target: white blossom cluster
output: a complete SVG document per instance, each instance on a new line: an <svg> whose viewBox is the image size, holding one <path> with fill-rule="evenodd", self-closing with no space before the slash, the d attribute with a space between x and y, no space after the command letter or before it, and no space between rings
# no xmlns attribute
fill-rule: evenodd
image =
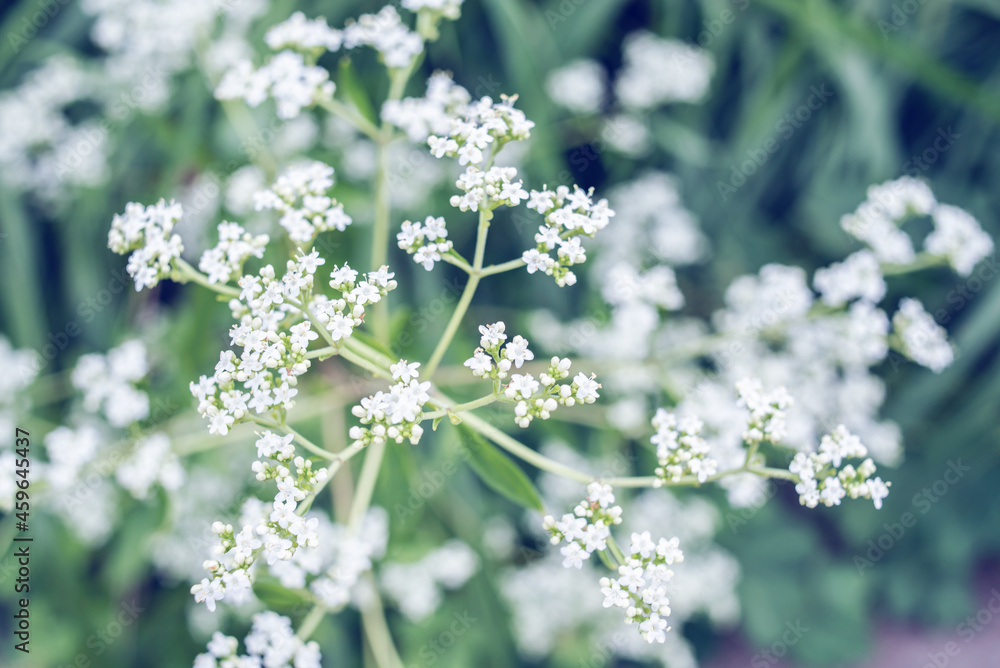
<svg viewBox="0 0 1000 668"><path fill-rule="evenodd" d="M637 623L640 636L649 643L666 642L666 632L670 630L666 619L671 613L670 602L667 596L667 587L675 573L668 567L683 561L683 554L679 547L679 539L675 537L669 540L661 537L657 543L653 541L649 531L632 533L630 546L625 562L618 569L619 578L600 578L601 590L605 597L603 605L607 607L617 607L625 610L625 621L629 624Z"/></svg>
<svg viewBox="0 0 1000 668"><path fill-rule="evenodd" d="M349 49L364 45L374 48L380 55L386 66L390 68L404 68L410 65L413 59L424 50L424 43L420 35L410 30L402 21L394 6L388 4L376 14L368 14L358 17L357 21L349 23L343 29L344 47Z"/></svg>
<svg viewBox="0 0 1000 668"><path fill-rule="evenodd" d="M179 489L184 483L186 476L185 470L176 454L172 451L170 438L165 433L154 433L140 439L135 444L132 452L116 469L115 476L119 485L137 499L146 499L153 485L158 484L170 492Z"/></svg>
<svg viewBox="0 0 1000 668"><path fill-rule="evenodd" d="M184 249L180 236L172 232L174 227L183 215L182 205L172 201L168 203L162 199L156 204L145 207L139 203L128 203L124 213L114 215L108 240L110 250L123 255L131 252L127 264L127 271L134 280L137 292L146 287L154 287L161 279L169 276L176 267L176 263Z"/></svg>
<svg viewBox="0 0 1000 668"><path fill-rule="evenodd" d="M448 233L443 217L427 216L423 223L406 220L401 224L401 230L397 235L398 247L404 250L411 255L416 263L422 265L427 272L432 270L436 262L441 261L442 254L449 253L453 247L453 243L447 239Z"/></svg>
<svg viewBox="0 0 1000 668"><path fill-rule="evenodd" d="M286 411L294 405L297 380L312 364L305 356L307 342L317 337L307 322L294 325L288 333L266 325L261 318L246 315L230 331L232 345L243 347L239 357L231 350L223 350L211 378L202 374L197 383L190 383L190 390L198 402L198 412L209 420L209 433L225 436L235 424L248 418L253 413L260 415L273 410Z"/></svg>
<svg viewBox="0 0 1000 668"><path fill-rule="evenodd" d="M265 41L269 48L275 51L286 49L298 50L314 55L320 54L323 50L336 51L340 49L343 39L341 31L331 28L323 17L318 17L314 19L307 19L302 12L295 12L285 21L275 25L268 30L265 36Z"/></svg>
<svg viewBox="0 0 1000 668"><path fill-rule="evenodd" d="M864 250L853 253L842 262L835 263L828 267L816 270L812 284L820 294L823 302L829 306L839 307L854 299L859 299L874 304L880 302L885 295L887 288L878 258L872 251Z"/></svg>
<svg viewBox="0 0 1000 668"><path fill-rule="evenodd" d="M703 424L697 417L689 416L678 417L660 407L651 421L656 433L650 440L656 447L658 466L655 470L657 478L656 486L661 486L664 481L676 482L686 475L694 475L701 484L717 472L717 462L710 455L709 445L701 435Z"/></svg>
<svg viewBox="0 0 1000 668"><path fill-rule="evenodd" d="M270 97L275 100L277 107L277 116L282 119L292 119L298 116L303 108L308 107L324 99L330 99L335 91L335 84L329 80L329 72L321 67L307 64L302 54L291 50L285 50L278 53L266 64L256 69L249 60L242 60L225 74L215 90L215 97L220 100L243 99L250 107L256 107Z"/></svg>
<svg viewBox="0 0 1000 668"><path fill-rule="evenodd" d="M453 20L457 20L460 16L461 6L465 0L402 0L402 6L406 9L412 12L427 11L437 13L446 18Z"/></svg>
<svg viewBox="0 0 1000 668"><path fill-rule="evenodd" d="M992 252L994 247L992 239L985 233L972 215L957 207L938 203L929 186L923 181L908 176L869 187L865 201L860 204L855 212L842 217L841 225L848 233L867 244L881 262L902 265L912 263L916 256L911 238L899 226L910 216L930 216L935 229L924 239L924 249L929 255L944 258L961 276L969 276L976 264Z"/></svg>
<svg viewBox="0 0 1000 668"><path fill-rule="evenodd" d="M250 632L244 640L246 655L238 654L239 640L216 631L206 648L208 652L197 655L192 668L321 668L321 655L318 643L299 639L292 629L291 620L272 611L265 611L254 615Z"/></svg>
<svg viewBox="0 0 1000 668"><path fill-rule="evenodd" d="M501 571L500 592L510 608L519 653L532 662L545 663L545 657L560 648L578 643L605 648L601 661L609 663L630 661L667 668L695 668L699 665L683 633L667 633L665 642L648 643L641 635L622 627L622 608L602 606L605 596L597 594L592 570L563 567L559 550L548 550L525 564L515 562ZM671 567L677 573L669 585L670 624L677 629L695 616L723 632L739 621L739 566L735 558L711 542L722 518L714 505L699 496L688 496L681 502L666 488L641 491L630 499L617 532L628 538L633 531L640 534L650 527L668 527L684 548L684 561ZM588 472L615 471L619 457L587 458L570 446L550 443L543 446L543 454L560 462ZM579 498L579 484L546 472L538 480L546 507L572 506ZM536 514L524 518L531 530L539 526ZM546 532L537 532L540 540L549 537Z"/></svg>
<svg viewBox="0 0 1000 668"><path fill-rule="evenodd" d="M615 558L611 545L611 527L622 522L622 507L614 505L615 497L611 486L596 481L589 484L587 499L579 504L572 514L566 514L559 520L547 515L543 520L543 529L549 534L552 545L567 542L561 549L564 568L582 568L583 561L589 559L592 553L608 551L613 554L607 558L622 562L617 565L618 578L602 578L600 582L605 608L616 607L625 609L625 623L637 623L641 637L649 643L666 643L667 619L671 612L666 587L674 575L669 566L683 561L683 553L678 549L679 539L653 541L649 532L633 533L628 553Z"/></svg>
<svg viewBox="0 0 1000 668"><path fill-rule="evenodd" d="M261 258L269 239L268 235L251 235L240 224L224 221L217 226L219 239L217 245L204 251L198 265L199 270L205 273L210 283L227 283L242 274L242 267L250 257Z"/></svg>
<svg viewBox="0 0 1000 668"><path fill-rule="evenodd" d="M107 176L108 136L93 119L74 121L66 110L80 101L102 105L103 99L99 75L68 55L58 54L46 59L41 66L27 74L16 87L9 87L0 96L0 127L4 128L0 141L0 174L7 185L36 193L43 204L50 205L61 199L70 186L94 186L102 183Z"/></svg>
<svg viewBox="0 0 1000 668"><path fill-rule="evenodd" d="M528 193L523 187L522 181L517 178L517 168L494 166L484 172L476 166L470 164L455 184L465 195L453 195L450 199L450 204L463 211L491 211L501 205L515 207L528 198Z"/></svg>
<svg viewBox="0 0 1000 668"><path fill-rule="evenodd" d="M227 599L238 604L249 598L258 558L263 557L269 566L274 566L280 561L289 561L301 548L315 548L319 543L318 529L320 522L318 517L306 517L299 505L327 480L327 468L313 470L311 461L295 455L292 435L282 436L266 431L259 435L256 445L259 459L251 466L259 481L274 480L278 488L269 512L247 513L249 521L237 532L231 524L213 523L212 530L220 538L213 550L214 558L203 563L210 576L190 588L196 602L204 602L210 611L215 611L216 601Z"/></svg>
<svg viewBox="0 0 1000 668"><path fill-rule="evenodd" d="M280 175L272 187L254 194L254 207L257 211L274 210L282 214L279 224L286 230L293 241L308 244L321 232L332 230L344 231L352 221L341 204L327 194L334 184L334 168L317 161L306 161L289 167Z"/></svg>
<svg viewBox="0 0 1000 668"><path fill-rule="evenodd" d="M560 548L565 568L582 568L584 561L589 559L592 553L608 549L608 541L611 537L611 527L622 522L622 506L614 505L615 495L610 485L594 481L587 486L587 498L576 506L573 513L564 514L558 521L550 514L543 518L543 529L550 534L550 542L555 546L565 541L566 545Z"/></svg>
<svg viewBox="0 0 1000 668"><path fill-rule="evenodd" d="M405 98L401 100L388 100L383 104L380 118L404 130L411 141L425 143L430 135L446 135L450 132L452 120L466 109L471 99L470 95L466 89L454 83L450 73L436 71L427 79L427 90L425 96L420 98Z"/></svg>
<svg viewBox="0 0 1000 668"><path fill-rule="evenodd" d="M321 575L310 584L310 590L323 604L332 609L339 609L352 600L352 593L364 573L371 570L373 561L384 556L388 538L388 516L383 508L373 506L366 514L358 531L352 531L341 525L336 525L330 542L331 564ZM355 599L360 598L360 594L354 593Z"/></svg>
<svg viewBox="0 0 1000 668"><path fill-rule="evenodd" d="M546 91L553 101L571 111L582 114L590 114L600 111L605 102L606 74L604 68L594 60L580 59L567 64L551 72L546 80Z"/></svg>
<svg viewBox="0 0 1000 668"><path fill-rule="evenodd" d="M880 477L871 478L877 469L871 458L867 458L856 468L850 464L842 465L844 459L867 457L868 451L857 436L851 434L845 426L840 425L829 434L822 437L818 452L798 452L789 466L790 472L798 476L800 482L795 486L802 505L813 508L821 503L829 507L840 504L845 497L871 499L877 509L881 509L883 499L888 495L890 483L882 481Z"/></svg>
<svg viewBox="0 0 1000 668"><path fill-rule="evenodd" d="M623 49L624 64L617 77L615 84L615 92L618 98L625 106L638 109L647 109L661 104L673 102L695 102L701 99L707 91L715 68L714 61L708 53L697 47L674 40L661 38L649 32L641 31L628 35L625 39Z"/></svg>
<svg viewBox="0 0 1000 668"><path fill-rule="evenodd" d="M517 96L509 97L504 95L497 104L488 96L468 105L452 118L448 133L428 135L427 143L434 157L458 157L461 165L481 166L507 142L527 139L534 124L519 110L513 107Z"/></svg>
<svg viewBox="0 0 1000 668"><path fill-rule="evenodd" d="M391 367L393 378L397 382L389 388L388 392L379 391L361 399L360 403L352 408L352 413L364 426L354 425L349 431L349 437L354 440L355 445L361 444L384 443L389 440L399 443L407 440L416 445L424 432L420 424L423 418L422 408L430 398L428 391L431 385L430 381L420 382L417 369L421 364L400 360Z"/></svg>
<svg viewBox="0 0 1000 668"><path fill-rule="evenodd" d="M454 590L463 586L479 567L479 559L475 552L462 541L455 539L430 552L419 560L407 563L390 562L382 565L379 580L380 587L410 621L419 622L425 619L439 607L443 590Z"/></svg>
<svg viewBox="0 0 1000 668"><path fill-rule="evenodd" d="M905 297L900 303L892 321L894 330L902 342L902 351L913 360L938 374L954 361L954 352L947 339L947 333L924 308L918 300Z"/></svg>
<svg viewBox="0 0 1000 668"><path fill-rule="evenodd" d="M17 490L15 474L17 457L13 449L16 444L16 427L19 423L18 418L29 408L28 393L24 391L34 382L38 372L38 359L34 351L15 349L4 335L0 333L0 365L5 371L0 377L0 463L6 473L0 477L0 512L9 513L14 507L15 495Z"/></svg>
<svg viewBox="0 0 1000 668"><path fill-rule="evenodd" d="M541 191L532 191L527 206L545 217L545 225L540 226L535 236L536 247L523 252L522 259L526 264L528 273L539 271L554 277L558 286L575 285L577 275L569 268L586 260L586 253L581 242L581 236L593 238L597 232L605 228L615 213L609 206L607 199L593 200L593 189L586 191L575 185L572 191L566 186L558 186L554 192L545 188ZM549 253L558 248L554 259Z"/></svg>
<svg viewBox="0 0 1000 668"><path fill-rule="evenodd" d="M317 297L311 307L316 314L316 318L325 328L335 343L351 336L355 327L359 326L364 320L366 306L377 303L397 286L394 272L390 272L385 264L377 270L366 274L362 280L358 280L359 273L345 264L341 267L335 266L330 275L330 286L341 293L341 297L336 299Z"/></svg>
<svg viewBox="0 0 1000 668"><path fill-rule="evenodd" d="M510 375L510 379L503 389L503 398L515 403L515 423L526 429L534 418L545 420L561 405L569 406L594 403L599 396L600 384L595 380L596 376L579 373L568 383L558 383L569 377L572 363L570 359L553 357L547 369L536 378L533 374L509 374L511 367L520 369L524 362L534 360L534 354L528 347L528 341L519 335L506 343L505 323L501 322L479 326L481 336L480 345L465 363L476 376L494 381L495 391L499 391L501 382Z"/></svg>
<svg viewBox="0 0 1000 668"><path fill-rule="evenodd" d="M743 441L750 445L759 445L763 440L776 445L782 443L787 431L785 411L793 405L793 399L784 386L780 386L770 391L764 391L762 380L755 378L745 378L735 384L738 396L737 405L745 408L750 412L747 427L743 434Z"/></svg>
<svg viewBox="0 0 1000 668"><path fill-rule="evenodd" d="M950 205L938 204L931 213L934 229L925 240L925 250L932 255L946 258L955 271L962 276L969 276L976 265L994 250L994 245L990 236L984 232L976 219L963 209Z"/></svg>
<svg viewBox="0 0 1000 668"><path fill-rule="evenodd" d="M150 408L149 398L145 392L136 388L136 384L143 380L149 372L146 348L140 340L130 340L109 351L107 355L94 353L81 356L72 373L71 380L74 387L83 393L83 408L90 413L103 414L113 427L125 428L148 417Z"/></svg>

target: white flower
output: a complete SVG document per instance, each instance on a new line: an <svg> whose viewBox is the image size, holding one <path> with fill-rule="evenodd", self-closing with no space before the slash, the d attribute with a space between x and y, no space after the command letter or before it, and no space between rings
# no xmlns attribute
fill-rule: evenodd
<svg viewBox="0 0 1000 668"><path fill-rule="evenodd" d="M599 111L604 103L606 80L606 73L600 64L592 60L577 60L551 72L546 80L546 91L554 102L574 112L581 113L593 113Z"/></svg>
<svg viewBox="0 0 1000 668"><path fill-rule="evenodd" d="M563 561L563 566L567 568L573 567L578 569L582 569L583 561L589 559L590 553L588 552L577 543L573 542L561 548L560 552L565 557Z"/></svg>
<svg viewBox="0 0 1000 668"><path fill-rule="evenodd" d="M420 362L409 363L405 360L400 360L389 367L392 374L393 379L408 384L411 380L415 380L418 376L419 372L417 370L420 366Z"/></svg>
<svg viewBox="0 0 1000 668"><path fill-rule="evenodd" d="M920 302L911 298L904 298L899 305L899 309L892 319L894 329L902 340L904 353L918 363L929 368L937 374L949 366L954 359L954 353L947 339L947 332L935 322L932 316L926 312Z"/></svg>
<svg viewBox="0 0 1000 668"><path fill-rule="evenodd" d="M935 230L925 239L925 247L928 253L946 258L961 277L970 275L975 265L993 251L994 245L990 236L984 232L974 217L960 208L939 203L934 209L932 215Z"/></svg>

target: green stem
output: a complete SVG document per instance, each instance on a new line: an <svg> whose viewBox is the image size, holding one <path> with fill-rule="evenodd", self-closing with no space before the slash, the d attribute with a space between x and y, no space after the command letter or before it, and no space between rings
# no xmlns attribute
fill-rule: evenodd
<svg viewBox="0 0 1000 668"><path fill-rule="evenodd" d="M491 394L469 402L458 404L422 415L424 421L475 409L498 401L498 396Z"/></svg>
<svg viewBox="0 0 1000 668"><path fill-rule="evenodd" d="M486 267L479 271L479 276L482 277L497 274L516 269L517 269L526 265L523 259L518 258L501 264Z"/></svg>
<svg viewBox="0 0 1000 668"><path fill-rule="evenodd" d="M355 535L360 530L360 526L371 503L374 490L386 447L384 442L370 445L360 474L353 501L348 522L348 529Z"/></svg>
<svg viewBox="0 0 1000 668"><path fill-rule="evenodd" d="M362 356L347 348L345 348L339 352L343 358L372 373L375 377L387 378L392 376L385 369Z"/></svg>
<svg viewBox="0 0 1000 668"><path fill-rule="evenodd" d="M239 297L240 293L240 289L223 284L211 283L207 277L181 258L177 258L176 261L177 268L170 277L177 282L193 282L223 295L230 297Z"/></svg>
<svg viewBox="0 0 1000 668"><path fill-rule="evenodd" d="M479 213L479 224L477 234L477 239L472 271L457 305L438 344L433 352L425 370L424 377L428 379L432 378L449 346L471 302L480 281L480 273L482 269L489 224L492 212L482 208Z"/></svg>
<svg viewBox="0 0 1000 668"><path fill-rule="evenodd" d="M324 617L327 611L326 607L317 603L303 621L295 636L300 640L305 641L310 637Z"/></svg>
<svg viewBox="0 0 1000 668"><path fill-rule="evenodd" d="M364 631L370 649L377 665L381 668L404 668L404 665L397 651L385 616L384 609L373 578L369 572L364 575L370 590L370 596L361 610Z"/></svg>
<svg viewBox="0 0 1000 668"><path fill-rule="evenodd" d="M626 560L620 548L614 540L612 536L608 535L606 542L608 547L614 557L620 565L625 565Z"/></svg>

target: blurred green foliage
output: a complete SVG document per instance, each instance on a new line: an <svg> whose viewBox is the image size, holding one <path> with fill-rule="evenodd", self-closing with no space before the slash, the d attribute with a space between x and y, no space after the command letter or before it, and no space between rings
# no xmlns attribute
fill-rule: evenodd
<svg viewBox="0 0 1000 668"><path fill-rule="evenodd" d="M930 180L939 199L969 209L994 238L1000 238L1000 73L1000 8L989 0L935 0L906 15L900 0L672 0L467 0L460 22L445 26L422 70L447 69L474 94L518 93L520 107L538 124L526 170L536 183L567 170L580 184L607 187L653 167L677 174L686 205L698 215L714 249L712 262L680 272L690 311L705 316L720 305L722 291L733 277L774 261L816 268L844 256L853 246L837 222L863 199L865 186L910 172ZM916 294L950 331L960 353L955 364L938 376L896 357L883 365L889 390L887 416L903 426L907 453L882 513L863 504L806 512L787 487L756 513L720 530L719 541L742 561L743 635L760 648L779 638L788 620L802 619L812 630L790 653L805 665L832 665L863 658L872 645L873 619L904 620L951 629L975 608L976 585L1000 556L1000 503L995 492L1000 474L1000 356L1000 289L995 281L962 280L941 269L891 282L892 292ZM0 309L4 331L18 346L40 348L76 321L82 329L47 365L46 372L63 372L83 352L107 350L147 313L143 297L125 290L87 321L84 305L108 286L123 263L105 249L108 223L127 201L153 202L204 170L224 171L231 160L245 161L237 136L197 70L177 78L166 113L136 116L115 127L109 185L73 194L71 208L53 217L0 183ZM34 523L32 666L70 665L79 652L98 666L181 666L205 646L186 626L187 592L154 577L140 547L162 519L162 504L132 504L107 546L89 554L59 525L39 517ZM543 85L546 72L577 57L591 57L616 67L623 35L640 28L702 44L717 58L711 94L703 104L668 107L653 116L653 162L634 162L597 151L595 160L574 161L592 135L548 100ZM390 617L405 660L424 661L428 645L464 610L483 619L437 666L512 666L519 661L487 568L429 619L415 625ZM188 405L186 383L211 364L228 321L226 310L198 291L164 287L159 294L170 323L163 329L158 394L177 406ZM412 519L392 529L415 553L453 534L477 546L483 516L511 507L463 468ZM94 56L86 17L70 2L16 56L3 44L0 86L9 87L46 55L63 50ZM565 297L518 274L486 287L480 297L495 314L530 304L568 316L581 307L576 295ZM377 492L384 506L405 503L409 482L457 456L444 439L429 451L394 450ZM346 615L321 623L325 665L359 665L358 621ZM333 26L379 3L274 2L254 34L297 9L327 16ZM725 202L717 185L728 180L733 166L775 136L781 147ZM776 125L818 86L827 86L833 95L810 122L785 138ZM424 304L448 292L397 256L409 303ZM860 570L856 561L908 511L918 518L883 556ZM133 599L145 610L120 639L107 643L100 634ZM972 468L934 504L921 494L959 460ZM0 35L8 35L39 3L25 0L4 7ZM362 55L353 64L361 83L385 91L374 62ZM954 143L933 160L916 161L943 131L954 134ZM721 638L691 625L702 657L712 656ZM351 229L339 253L364 257L363 229ZM352 211L367 206L366 194L345 184L342 197ZM409 348L426 356L438 331L433 323ZM62 419L58 402L41 415L55 425ZM267 105L253 113L263 127L271 113ZM292 599L276 606L300 616ZM418 75L410 94L423 89Z"/></svg>

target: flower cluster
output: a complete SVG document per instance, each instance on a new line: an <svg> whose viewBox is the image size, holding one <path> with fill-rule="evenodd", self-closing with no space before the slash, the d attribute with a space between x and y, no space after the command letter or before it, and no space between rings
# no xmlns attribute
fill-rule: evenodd
<svg viewBox="0 0 1000 668"><path fill-rule="evenodd" d="M450 199L450 204L463 211L491 211L502 205L515 207L528 198L528 193L523 187L522 181L517 178L517 170L513 167L493 167L485 171L471 164L456 182L456 187L463 191L464 195L453 195Z"/></svg>
<svg viewBox="0 0 1000 668"><path fill-rule="evenodd" d="M358 272L345 264L341 267L335 266L330 275L330 286L341 293L342 297L335 299L317 297L311 306L317 320L323 325L332 341L338 342L351 336L355 327L359 326L364 320L366 306L378 302L397 286L393 272L389 272L386 265L381 266L378 271L369 272L363 280L358 280Z"/></svg>
<svg viewBox="0 0 1000 668"><path fill-rule="evenodd" d="M166 490L177 490L182 486L186 477L185 470L176 454L172 451L170 438L164 433L155 433L137 441L130 456L116 468L116 479L119 485L128 491L135 499L145 499L153 485L158 483Z"/></svg>
<svg viewBox="0 0 1000 668"><path fill-rule="evenodd" d="M303 108L311 106L321 100L332 98L335 88L326 69L313 65L307 65L303 55L290 49L277 53L265 66L255 69L250 61L244 60L227 72L215 90L215 97L220 100L243 99L250 107L256 107L269 97L275 100L277 107L277 117L288 120L297 117Z"/></svg>
<svg viewBox="0 0 1000 668"><path fill-rule="evenodd" d="M293 241L308 244L321 232L332 230L344 231L352 221L339 202L326 194L334 184L332 167L317 161L307 161L288 167L278 178L272 188L254 194L254 205L257 210L275 210L281 213L280 225L286 230Z"/></svg>
<svg viewBox="0 0 1000 668"><path fill-rule="evenodd" d="M969 276L975 265L992 252L994 247L991 237L983 231L978 222L971 214L957 207L938 203L931 214L935 229L925 239L925 250L932 255L946 258L955 271L962 276Z"/></svg>
<svg viewBox="0 0 1000 668"><path fill-rule="evenodd" d="M605 608L618 607L625 610L625 623L638 623L641 637L650 643L666 641L667 618L671 613L665 585L674 577L669 566L684 560L677 538L653 541L650 532L632 533L629 554L620 554L611 537L611 527L622 522L622 508L614 505L615 497L612 486L594 481L587 486L587 499L577 506L572 514L566 514L559 520L547 515L543 520L543 529L549 534L552 545L567 542L560 550L565 568L580 568L592 553L608 551L617 564L618 578L602 578L600 582Z"/></svg>
<svg viewBox="0 0 1000 668"><path fill-rule="evenodd" d="M402 6L406 9L413 12L424 11L433 12L452 20L457 20L460 16L461 6L464 0L402 0Z"/></svg>
<svg viewBox="0 0 1000 668"><path fill-rule="evenodd" d="M894 330L901 340L903 352L913 360L938 374L954 361L954 352L947 339L947 333L924 308L917 299L905 298L899 303L899 310L894 314L892 322Z"/></svg>
<svg viewBox="0 0 1000 668"><path fill-rule="evenodd" d="M578 403L585 404L594 403L599 396L598 391L601 387L593 374L589 377L580 372L568 383L557 382L569 377L572 362L567 358L552 357L547 369L536 378L533 374L509 374L512 367L520 369L524 362L534 360L534 354L528 347L528 341L519 335L506 343L505 323L501 322L480 326L479 330L481 334L480 346L464 364L478 377L493 380L498 391L501 381L510 376L510 380L503 389L503 397L515 403L515 423L525 429L534 418L549 419L559 405L572 406Z"/></svg>
<svg viewBox="0 0 1000 668"><path fill-rule="evenodd" d="M440 603L443 589L454 590L464 585L479 567L479 560L475 552L461 540L452 540L439 548L432 551L419 560L411 563L387 563L382 566L380 576L380 585L382 589L408 619L414 622L422 621L437 609Z"/></svg>
<svg viewBox="0 0 1000 668"><path fill-rule="evenodd" d="M686 475L695 475L700 483L704 483L708 477L715 474L717 470L717 461L709 456L710 449L706 441L700 436L703 426L702 421L690 415L678 418L673 414L660 407L651 421L656 433L650 440L656 447L656 453L659 466L654 470L657 477L656 486L661 486L664 481L676 482Z"/></svg>
<svg viewBox="0 0 1000 668"><path fill-rule="evenodd" d="M252 235L237 223L223 222L218 225L219 241L215 247L205 250L200 259L198 268L207 275L210 283L226 283L241 275L243 265L250 257L261 258L269 239L267 235Z"/></svg>
<svg viewBox="0 0 1000 668"><path fill-rule="evenodd" d="M564 541L566 545L559 549L564 558L563 567L581 569L584 560L588 560L593 552L608 549L608 541L611 537L610 527L621 523L622 508L614 504L615 496L610 485L595 482L588 484L586 500L577 505L572 514L566 513L558 521L550 514L543 519L543 529L549 533L551 544L556 545Z"/></svg>
<svg viewBox="0 0 1000 668"><path fill-rule="evenodd" d="M381 443L391 440L401 444L405 439L416 445L424 432L420 424L423 418L422 408L430 398L428 391L431 385L430 381L419 382L418 375L419 363L408 363L404 359L391 366L393 378L397 383L389 388L388 392L379 391L361 400L360 404L352 408L352 414L360 420L363 426L353 426L348 433L355 445Z"/></svg>
<svg viewBox="0 0 1000 668"><path fill-rule="evenodd" d="M623 47L624 64L615 83L615 92L622 103L631 108L646 109L665 103L698 101L707 92L715 66L711 56L700 48L674 40L661 38L649 32L642 31L627 35Z"/></svg>
<svg viewBox="0 0 1000 668"><path fill-rule="evenodd" d="M92 413L102 413L113 427L123 428L148 417L150 405L148 395L134 386L149 373L146 349L141 341L130 340L109 351L106 356L95 353L80 356L71 376L73 386L84 393L83 405L85 410Z"/></svg>
<svg viewBox="0 0 1000 668"><path fill-rule="evenodd" d="M929 255L944 258L960 275L968 276L975 265L993 250L993 241L982 229L973 216L958 207L938 203L927 183L911 177L902 178L869 187L866 200L854 212L843 217L840 224L848 233L867 244L881 262L896 264L910 264L916 257L912 241L898 226L910 216L931 216L935 229L924 239L924 249Z"/></svg>
<svg viewBox="0 0 1000 668"><path fill-rule="evenodd" d="M459 158L459 164L481 166L491 155L495 155L506 142L528 139L534 123L526 118L523 112L512 107L517 97L501 96L501 102L495 103L489 96L469 105L451 120L451 126L447 134L431 134L426 140L433 156L440 158L446 156Z"/></svg>
<svg viewBox="0 0 1000 668"><path fill-rule="evenodd" d="M606 74L603 67L596 60L582 59L571 62L550 73L546 80L546 91L553 101L571 111L582 114L590 114L598 112L602 107L605 100Z"/></svg>
<svg viewBox="0 0 1000 668"><path fill-rule="evenodd" d="M581 236L593 238L597 232L605 228L615 213L609 207L606 198L593 202L593 190L585 191L575 185L572 191L566 186L560 186L555 190L532 191L527 206L545 217L545 225L540 226L535 238L537 246L524 252L521 259L526 263L528 273L539 271L554 277L558 286L573 285L576 281L576 275L568 268L586 260L586 253L581 244ZM558 247L555 259L549 253Z"/></svg>
<svg viewBox="0 0 1000 668"><path fill-rule="evenodd" d="M134 280L137 292L146 287L154 287L161 279L169 276L175 268L183 250L183 244L179 235L173 233L174 226L181 218L183 211L180 204L160 200L157 204L146 207L134 202L127 204L124 214L115 214L108 239L108 246L113 252L124 255L131 252L127 264L127 271Z"/></svg>
<svg viewBox="0 0 1000 668"><path fill-rule="evenodd" d="M372 561L384 555L388 538L388 517L383 508L373 507L367 512L358 531L352 531L347 527L336 525L331 535L330 546L332 553L332 563L323 574L311 583L310 589L323 604L332 609L339 609L351 600L351 593L361 576L372 568Z"/></svg>
<svg viewBox="0 0 1000 668"><path fill-rule="evenodd" d="M265 35L265 41L272 50L293 49L303 51L314 56L320 54L323 50L336 51L340 48L344 37L341 32L330 27L324 18L320 17L311 20L306 18L302 12L295 12L285 21L270 28Z"/></svg>
<svg viewBox="0 0 1000 668"><path fill-rule="evenodd" d="M845 426L840 425L829 434L822 437L818 452L796 454L789 467L790 472L798 476L800 482L796 486L801 504L814 509L820 503L829 506L839 505L845 497L871 499L878 510L882 507L882 501L888 494L890 483L882 481L880 477L871 478L877 469L871 458L865 459L857 468L849 464L840 467L844 459L867 457L868 451L857 436L851 434Z"/></svg>
<svg viewBox="0 0 1000 668"><path fill-rule="evenodd" d="M816 271L813 280L813 285L820 294L823 302L831 307L839 307L854 299L860 299L874 304L879 302L884 297L887 288L877 256L870 250L861 250L847 257L844 261Z"/></svg>
<svg viewBox="0 0 1000 668"><path fill-rule="evenodd" d="M427 216L423 223L406 220L402 223L401 230L397 235L398 246L412 256L416 263L421 265L428 271L432 270L435 263L441 260L441 255L450 252L453 247L453 243L447 239L448 231L443 217Z"/></svg>
<svg viewBox="0 0 1000 668"><path fill-rule="evenodd" d="M769 392L764 392L762 383L759 379L750 378L737 381L736 388L739 398L737 404L749 411L749 420L743 436L744 442L751 445L758 445L765 440L773 444L780 444L786 433L786 421L785 410L792 405L793 400L785 387L781 386Z"/></svg>
<svg viewBox="0 0 1000 668"><path fill-rule="evenodd" d="M383 104L380 118L404 130L412 142L426 142L431 134L444 135L449 133L452 119L468 106L471 99L470 95L466 89L454 83L450 73L436 71L427 81L427 91L423 98L405 98L401 100L388 100Z"/></svg>
<svg viewBox="0 0 1000 668"><path fill-rule="evenodd" d="M194 668L245 668L265 666L269 668L321 668L320 646L314 641L307 642L300 639L293 632L290 619L270 611L254 614L250 632L244 639L247 655L238 655L239 642L236 638L215 632L204 653L197 656L194 662Z"/></svg>
<svg viewBox="0 0 1000 668"><path fill-rule="evenodd" d="M199 413L210 420L209 431L213 434L226 435L235 423L250 417L252 411L259 415L275 409L285 411L294 406L297 378L308 370L311 363L305 356L305 346L310 338L317 338L307 322L292 327L288 333L266 326L262 318L244 315L240 323L229 330L233 345L243 347L239 357L231 350L222 351L213 376L201 376L198 382L189 384L191 391L197 400Z"/></svg>
<svg viewBox="0 0 1000 668"><path fill-rule="evenodd" d="M208 609L213 612L218 600L229 599L238 604L248 598L257 560L262 555L269 566L292 559L300 548L315 548L319 542L317 517L306 518L299 508L299 503L314 493L328 478L327 468L313 470L311 461L295 455L292 435L280 436L269 430L260 435L256 444L259 459L251 466L259 481L274 480L278 488L269 512L249 513L240 530L236 532L232 525L215 522L211 529L220 539L213 552L217 558L204 562L210 576L190 588L196 602L205 602Z"/></svg>
<svg viewBox="0 0 1000 668"><path fill-rule="evenodd" d="M423 51L424 45L420 35L408 29L403 23L394 6L387 5L376 14L361 15L356 22L350 23L343 29L344 48L354 48L364 45L370 46L378 51L385 65L390 68L403 68L408 66L415 57Z"/></svg>
<svg viewBox="0 0 1000 668"><path fill-rule="evenodd" d="M679 547L679 539L675 537L669 540L662 538L654 543L648 530L641 533L632 533L629 551L624 563L618 567L618 578L600 578L601 592L605 595L604 608L617 607L625 610L625 623L630 624L637 623L640 636L649 643L666 642L666 632L670 630L666 620L671 613L666 587L675 575L669 566L683 561L683 554Z"/></svg>

